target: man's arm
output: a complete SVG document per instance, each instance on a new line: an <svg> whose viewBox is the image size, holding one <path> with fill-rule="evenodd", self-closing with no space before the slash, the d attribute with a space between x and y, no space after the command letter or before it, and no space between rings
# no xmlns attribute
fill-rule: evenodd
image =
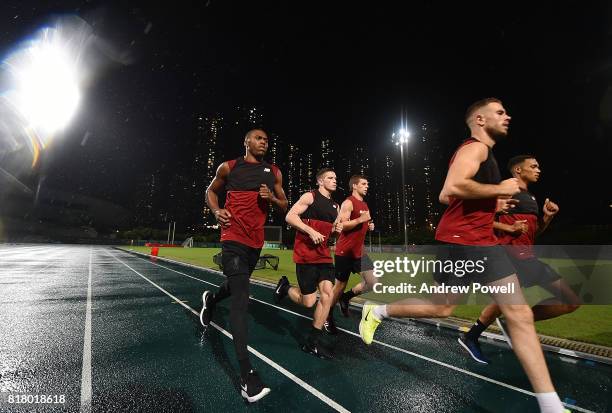
<svg viewBox="0 0 612 413"><path fill-rule="evenodd" d="M495 220L493 225L494 229L503 231L511 234L526 233L528 230L528 225L526 224L527 220L516 220L512 225L506 224L496 221Z"/></svg>
<svg viewBox="0 0 612 413"><path fill-rule="evenodd" d="M353 209L353 205L351 201L347 199L342 203L339 215L339 220L343 225L342 230L345 231L351 230L357 226L362 223L368 222L371 218L369 212L361 213L360 217L350 220L350 216Z"/></svg>
<svg viewBox="0 0 612 413"><path fill-rule="evenodd" d="M305 212L308 207L314 202L313 194L309 192L302 195L298 201L294 204L287 214L285 219L287 223L297 230L307 234L316 245L324 241L324 236L306 224L301 220L300 215Z"/></svg>
<svg viewBox="0 0 612 413"><path fill-rule="evenodd" d="M458 150L450 167L443 187L439 197L440 202L448 204L451 197L462 199L478 199L502 197L508 197L520 191L517 178L511 178L503 181L499 184L483 184L476 182L473 178L477 173L481 163L486 160L488 153L487 146L479 142L465 145Z"/></svg>
<svg viewBox="0 0 612 413"><path fill-rule="evenodd" d="M274 184L273 191L270 191L266 184L262 184L260 188L260 196L264 199L268 199L270 203L279 208L283 212L287 211L288 202L282 186L282 175L279 169L275 178L275 182Z"/></svg>
<svg viewBox="0 0 612 413"><path fill-rule="evenodd" d="M546 198L543 208L543 215L538 221L538 225L536 233L536 236L538 236L545 231L548 226L556 214L558 213L559 209L558 205Z"/></svg>
<svg viewBox="0 0 612 413"><path fill-rule="evenodd" d="M231 218L231 214L225 209L220 208L218 200L219 198L219 194L224 190L227 177L230 171L229 165L224 161L218 168L215 177L210 184L206 191L206 203L214 215L218 223L225 227L230 225L229 219Z"/></svg>

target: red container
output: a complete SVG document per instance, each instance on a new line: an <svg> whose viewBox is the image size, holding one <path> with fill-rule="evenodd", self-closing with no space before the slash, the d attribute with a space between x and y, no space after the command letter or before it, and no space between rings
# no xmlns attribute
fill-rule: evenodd
<svg viewBox="0 0 612 413"><path fill-rule="evenodd" d="M158 256L159 251L159 247L155 246L151 248L151 255L154 256Z"/></svg>

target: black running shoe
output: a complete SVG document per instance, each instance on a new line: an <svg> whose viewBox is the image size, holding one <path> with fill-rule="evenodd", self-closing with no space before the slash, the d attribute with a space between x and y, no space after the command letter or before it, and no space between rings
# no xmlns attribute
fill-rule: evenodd
<svg viewBox="0 0 612 413"><path fill-rule="evenodd" d="M279 280L276 287L274 291L274 300L277 304L288 294L288 290L290 285L288 280L286 276L282 276Z"/></svg>
<svg viewBox="0 0 612 413"><path fill-rule="evenodd" d="M333 319L333 314L330 310L330 313L328 317L323 326L323 330L328 334L332 335L336 335L338 332L338 330L335 324L334 317Z"/></svg>
<svg viewBox="0 0 612 413"><path fill-rule="evenodd" d="M240 381L241 393L242 397L251 403L255 402L259 400L265 396L270 392L270 388L266 387L261 380L258 375L253 369L247 375L246 379L241 378Z"/></svg>
<svg viewBox="0 0 612 413"><path fill-rule="evenodd" d="M207 290L203 292L202 299L203 305L200 314L200 322L204 327L208 327L212 318L213 312L215 306L212 300L213 296L212 292Z"/></svg>
<svg viewBox="0 0 612 413"><path fill-rule="evenodd" d="M346 293L343 293L340 298L339 300L339 304L341 311L344 317L348 317L350 316L349 309L349 301L351 300L346 299Z"/></svg>
<svg viewBox="0 0 612 413"><path fill-rule="evenodd" d="M312 343L311 341L307 341L302 347L302 350L307 353L309 353L319 358L324 359L330 360L334 358L330 350L327 349L319 343Z"/></svg>
<svg viewBox="0 0 612 413"><path fill-rule="evenodd" d="M485 364L489 364L490 362L489 360L483 353L478 342L473 340L469 338L464 334L458 338L458 342L469 354L474 360L480 363Z"/></svg>

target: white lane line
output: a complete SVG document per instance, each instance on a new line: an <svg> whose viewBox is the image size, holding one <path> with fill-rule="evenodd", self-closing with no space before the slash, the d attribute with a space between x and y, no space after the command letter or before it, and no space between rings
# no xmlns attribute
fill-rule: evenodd
<svg viewBox="0 0 612 413"><path fill-rule="evenodd" d="M535 393L482 375L461 368L423 355L376 340L372 341L383 346L412 356L450 369L483 380L530 396L535 397ZM249 298L255 301L306 319L312 320L312 318L276 305L251 297ZM198 281L214 286L218 285L164 266L156 263L148 262L151 264L168 270ZM573 405L563 403L567 408L586 413L595 413L593 411ZM348 334L352 335L361 339L360 335L352 331L337 327L338 329Z"/></svg>
<svg viewBox="0 0 612 413"><path fill-rule="evenodd" d="M92 261L93 249L90 249L89 262L89 270L87 296L86 314L84 340L83 359L81 386L80 412L85 413L91 412L92 392L92 367L91 369L92 356L91 352L92 348L92 333L91 320L92 298Z"/></svg>
<svg viewBox="0 0 612 413"><path fill-rule="evenodd" d="M250 346L247 346L248 351L278 371L310 393L335 410L344 413L349 413L349 411L345 408L318 390L290 372L277 363L272 360ZM179 299L136 270L107 251L104 251L113 258L144 279L174 300L185 308L191 311L194 315L199 316L198 312L189 306L185 304ZM209 324L229 338L233 340L233 335L213 322Z"/></svg>

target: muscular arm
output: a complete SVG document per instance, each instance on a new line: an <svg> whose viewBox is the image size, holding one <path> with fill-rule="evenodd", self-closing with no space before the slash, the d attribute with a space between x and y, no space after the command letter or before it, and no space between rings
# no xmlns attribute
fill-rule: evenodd
<svg viewBox="0 0 612 413"><path fill-rule="evenodd" d="M288 202L282 186L282 174L279 169L273 189L274 195L271 200L272 203L283 212L287 212Z"/></svg>
<svg viewBox="0 0 612 413"><path fill-rule="evenodd" d="M230 171L229 165L225 162L218 167L215 177L210 184L206 191L206 203L213 213L219 222L223 225L229 224L229 212L219 207L219 195L224 189L227 177Z"/></svg>
<svg viewBox="0 0 612 413"><path fill-rule="evenodd" d="M308 207L314 202L313 194L309 192L302 195L298 201L294 204L287 214L285 219L287 223L297 230L298 230L309 235L313 229L307 225L301 220L300 215L305 212Z"/></svg>
<svg viewBox="0 0 612 413"><path fill-rule="evenodd" d="M353 205L350 200L346 200L342 203L339 215L339 221L343 223L343 231L351 230L360 224L369 220L364 220L363 216L350 220L350 216L353 209Z"/></svg>
<svg viewBox="0 0 612 413"><path fill-rule="evenodd" d="M500 185L484 184L476 182L473 178L477 173L481 163L487 159L488 153L487 145L478 142L462 146L457 152L448 172L446 179L439 197L441 203L448 204L450 197L462 199L473 199L494 198L500 196L513 195L504 192Z"/></svg>

